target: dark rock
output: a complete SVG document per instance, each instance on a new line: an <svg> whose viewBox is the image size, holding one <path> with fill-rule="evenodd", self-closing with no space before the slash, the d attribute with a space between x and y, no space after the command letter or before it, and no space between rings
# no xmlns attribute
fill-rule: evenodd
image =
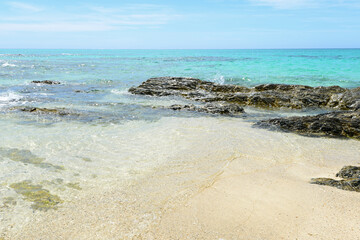
<svg viewBox="0 0 360 240"><path fill-rule="evenodd" d="M236 104L222 103L215 103L217 104L211 103L207 103L209 104L206 104L202 107L201 107L199 111L202 111L214 114L234 114L243 113L245 112L243 108Z"/></svg>
<svg viewBox="0 0 360 240"><path fill-rule="evenodd" d="M67 115L71 114L63 109L50 109L46 108L30 107L15 107L10 109L11 110L19 110L23 112L35 113L42 114L49 114L62 115Z"/></svg>
<svg viewBox="0 0 360 240"><path fill-rule="evenodd" d="M191 104L189 105L185 105L175 104L170 106L169 105L169 109L176 110L174 111L185 110L195 110L195 105Z"/></svg>
<svg viewBox="0 0 360 240"><path fill-rule="evenodd" d="M32 83L39 84L56 85L61 84L61 83L57 81L45 80L43 81L32 81Z"/></svg>
<svg viewBox="0 0 360 240"><path fill-rule="evenodd" d="M76 90L73 92L78 93L95 93L93 94L97 93L101 93L105 91L97 89L92 89L90 90Z"/></svg>
<svg viewBox="0 0 360 240"><path fill-rule="evenodd" d="M275 126L281 130L294 132L302 135L315 136L343 137L359 139L360 141L360 111L359 110L355 111L348 111L336 112L321 114L314 116L291 117L285 118L279 118L261 121L255 124L255 126L266 128L271 128Z"/></svg>
<svg viewBox="0 0 360 240"><path fill-rule="evenodd" d="M238 105L237 104L219 103L210 103L200 106L196 106L192 104L186 105L178 105L180 104L171 105L169 108L173 110L184 110L202 112L214 114L228 114L226 115L233 114L244 113L244 109Z"/></svg>
<svg viewBox="0 0 360 240"><path fill-rule="evenodd" d="M346 166L341 169L339 173L336 174L336 177L340 177L344 179L340 180L336 180L329 178L313 178L310 183L314 184L330 186L345 190L352 191L360 192L360 167L352 166Z"/></svg>
<svg viewBox="0 0 360 240"><path fill-rule="evenodd" d="M310 183L314 184L330 186L338 188L344 190L360 192L360 179L354 179L340 180L336 180L328 178L314 178L313 180L312 178Z"/></svg>
<svg viewBox="0 0 360 240"><path fill-rule="evenodd" d="M347 179L354 178L360 178L360 167L354 166L346 166L342 168L339 173L336 174L336 177L339 177Z"/></svg>
<svg viewBox="0 0 360 240"><path fill-rule="evenodd" d="M342 88L338 86L322 87L313 87L301 85L271 84L264 84L251 88L235 85L222 85L194 78L172 77L150 78L137 87L130 88L129 91L134 94L156 96L181 96L192 100L211 103L213 105L205 105L202 107L191 105L175 105L169 108L176 110L188 110L211 113L228 114L243 112L242 106L251 106L268 109L278 109L282 108L293 109L320 108L344 110L348 110L344 111L322 114L315 116L296 117L272 119L260 122L255 125L262 127L277 127L283 130L295 132L303 135L339 137L344 137L360 139L360 88L350 89Z"/></svg>
<svg viewBox="0 0 360 240"><path fill-rule="evenodd" d="M348 110L355 110L360 109L360 87L352 89L337 94L333 94L330 99L328 103L329 108L330 107L335 107L339 109Z"/></svg>
<svg viewBox="0 0 360 240"><path fill-rule="evenodd" d="M158 96L177 95L181 95L181 91L189 91L198 89L200 84L202 81L198 79L192 78L168 77L161 77L157 78L151 78L144 82L139 86L134 88L130 88L129 91L134 94L147 95Z"/></svg>
<svg viewBox="0 0 360 240"><path fill-rule="evenodd" d="M205 102L213 102L220 101L238 104L242 106L248 105L263 108L288 108L293 109L316 108L330 108L346 110L354 110L360 108L360 88L352 89L345 89L338 86L322 87L313 87L301 85L271 84L264 84L251 88L235 85L220 85L212 82L204 81L194 78L172 77L161 77L157 78L152 78L144 82L140 86L130 88L128 91L134 94L157 96L181 96L193 100Z"/></svg>

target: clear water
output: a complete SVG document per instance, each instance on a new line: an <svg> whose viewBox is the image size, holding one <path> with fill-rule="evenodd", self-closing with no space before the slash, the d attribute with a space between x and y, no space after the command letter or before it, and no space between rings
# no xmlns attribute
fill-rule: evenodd
<svg viewBox="0 0 360 240"><path fill-rule="evenodd" d="M285 148L290 136L252 128L247 119L276 116L282 113L248 110L247 118L210 117L201 113L174 112L160 107L186 101L182 99L135 96L128 93L127 89L140 83L151 77L164 76L183 76L194 77L223 84L236 84L251 86L263 83L280 83L324 86L337 85L350 88L360 86L360 49L317 50L0 50L0 238L19 234L16 239L22 239L21 230L28 223L27 229L32 229L35 219L46 219L47 214L58 210L51 210L45 213L34 209L31 201L12 188L12 184L27 180L40 185L65 201L59 205L69 215L73 214L68 205L76 202L77 207L90 203L88 197L106 193L108 197L121 192L121 201L129 204L121 226L128 226L132 230L121 232L130 238L158 221L161 216L157 211L163 208L162 201L183 194L189 189L198 187L212 175L217 173L229 160L246 153L248 157L271 156L275 162L295 149L301 154L309 151L306 138L290 135L294 146ZM343 147L345 153L355 157L359 150L359 143L330 140L320 140L318 149L323 149L319 157L327 154L328 146ZM63 116L48 114L33 114L11 110L18 106L33 106L59 109L63 108L70 114ZM47 85L31 84L35 80L58 80L62 85ZM105 207L102 203L111 205L111 201L100 199L98 205L100 210ZM131 225L129 219L143 223L135 227ZM272 140L278 148L267 146ZM160 206L152 207L151 203L158 201ZM344 158L339 152L338 160ZM141 200L138 206L134 199Z"/></svg>
<svg viewBox="0 0 360 240"><path fill-rule="evenodd" d="M358 85L360 81L360 49L303 49L299 50L0 50L0 85L8 85L23 84L35 80L57 80L71 84L112 84L119 88L125 88L139 83L151 77L164 76L189 76L222 83L231 83L251 86L262 83L278 83L301 84L314 86L325 85L338 85L344 87L353 87Z"/></svg>
<svg viewBox="0 0 360 240"><path fill-rule="evenodd" d="M132 119L154 118L154 113L147 108L138 108L139 105L156 105L155 99L135 97L127 94L127 89L132 86L136 86L150 77L165 76L181 76L194 77L223 84L238 84L248 86L252 86L264 83L276 83L301 84L315 86L323 86L338 85L342 87L356 87L360 85L360 49L323 49L309 50L0 50L0 109L9 105L19 105L19 104L64 106L80 111L87 111L88 117L81 120L87 121L97 119L99 114L107 116L107 119ZM64 84L58 86L40 86L29 83L34 80L50 80L59 81ZM157 104L165 105L163 101Z"/></svg>

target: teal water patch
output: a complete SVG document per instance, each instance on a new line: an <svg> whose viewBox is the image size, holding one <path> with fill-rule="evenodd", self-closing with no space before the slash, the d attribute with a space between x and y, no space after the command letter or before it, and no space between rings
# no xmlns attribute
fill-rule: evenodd
<svg viewBox="0 0 360 240"><path fill-rule="evenodd" d="M249 86L264 83L277 83L304 84L313 86L324 85L339 85L343 87L354 87L360 84L360 49L294 49L292 50L0 50L0 85L10 85L28 83L33 80L55 80L73 84L91 84L101 81L109 83L114 86L126 88L140 83L150 77L165 76L191 76L205 80L216 81L217 76L221 76L225 79L236 79L247 78L251 80L242 83Z"/></svg>

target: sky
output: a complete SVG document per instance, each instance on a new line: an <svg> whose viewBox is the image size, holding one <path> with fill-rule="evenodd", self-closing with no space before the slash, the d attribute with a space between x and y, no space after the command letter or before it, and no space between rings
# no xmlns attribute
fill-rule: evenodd
<svg viewBox="0 0 360 240"><path fill-rule="evenodd" d="M300 48L360 48L360 0L174 0L170 1L160 0L100 0L89 0L85 1L71 0L18 0L12 1L0 0L0 48L28 48L95 49L235 49Z"/></svg>

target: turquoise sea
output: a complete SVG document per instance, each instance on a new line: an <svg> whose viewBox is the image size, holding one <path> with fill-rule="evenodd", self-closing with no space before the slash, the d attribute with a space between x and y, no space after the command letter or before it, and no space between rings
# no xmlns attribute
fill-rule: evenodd
<svg viewBox="0 0 360 240"><path fill-rule="evenodd" d="M151 77L166 76L180 76L193 77L224 84L237 84L247 86L253 86L264 83L275 83L300 84L314 86L325 86L338 85L342 87L356 87L360 85L360 49L305 49L283 50L42 50L0 50L0 106L25 104L38 105L48 104L57 105L66 105L73 108L77 106L84 108L96 103L109 104L121 104L123 108L133 108L137 98L125 94L128 88L137 85ZM34 86L29 83L35 80L52 80L62 82L61 86L52 87ZM118 110L110 114L121 114Z"/></svg>
<svg viewBox="0 0 360 240"><path fill-rule="evenodd" d="M304 84L313 86L324 85L339 85L343 87L353 87L358 85L360 80L360 49L305 49L283 50L64 50L22 50L0 50L0 75L1 85L13 86L26 83L32 80L60 80L69 84L99 84L109 82L113 83L118 88L125 88L145 80L150 77L163 76L190 76L206 80L224 83L232 83L250 86L262 83L277 82L275 83Z"/></svg>
<svg viewBox="0 0 360 240"><path fill-rule="evenodd" d="M286 157L296 153L296 162L306 161L311 163L310 157L325 158L334 147L347 149L330 158L336 161L352 161L360 153L358 141L314 140L292 134L286 134L252 128L251 119L273 116L303 113L271 112L246 108L246 117L233 118L186 112L175 112L161 108L162 106L189 101L170 97L133 96L127 92L129 87L136 86L151 77L168 76L194 77L223 84L234 84L253 86L264 83L300 84L314 86L327 86L336 85L349 88L360 87L360 49L231 50L71 50L1 49L0 54L0 239L39 239L52 231L63 234L61 239L91 239L90 235L101 232L105 236L92 239L131 239L146 232L160 222L165 209L181 204L209 182L232 161L243 161L245 166L254 166L247 160L254 159L261 165L283 164ZM17 107L40 107L65 111L65 115L32 113L19 111ZM43 80L60 81L60 85L46 85L30 83ZM69 236L62 232L65 222L68 229L73 229Z"/></svg>

